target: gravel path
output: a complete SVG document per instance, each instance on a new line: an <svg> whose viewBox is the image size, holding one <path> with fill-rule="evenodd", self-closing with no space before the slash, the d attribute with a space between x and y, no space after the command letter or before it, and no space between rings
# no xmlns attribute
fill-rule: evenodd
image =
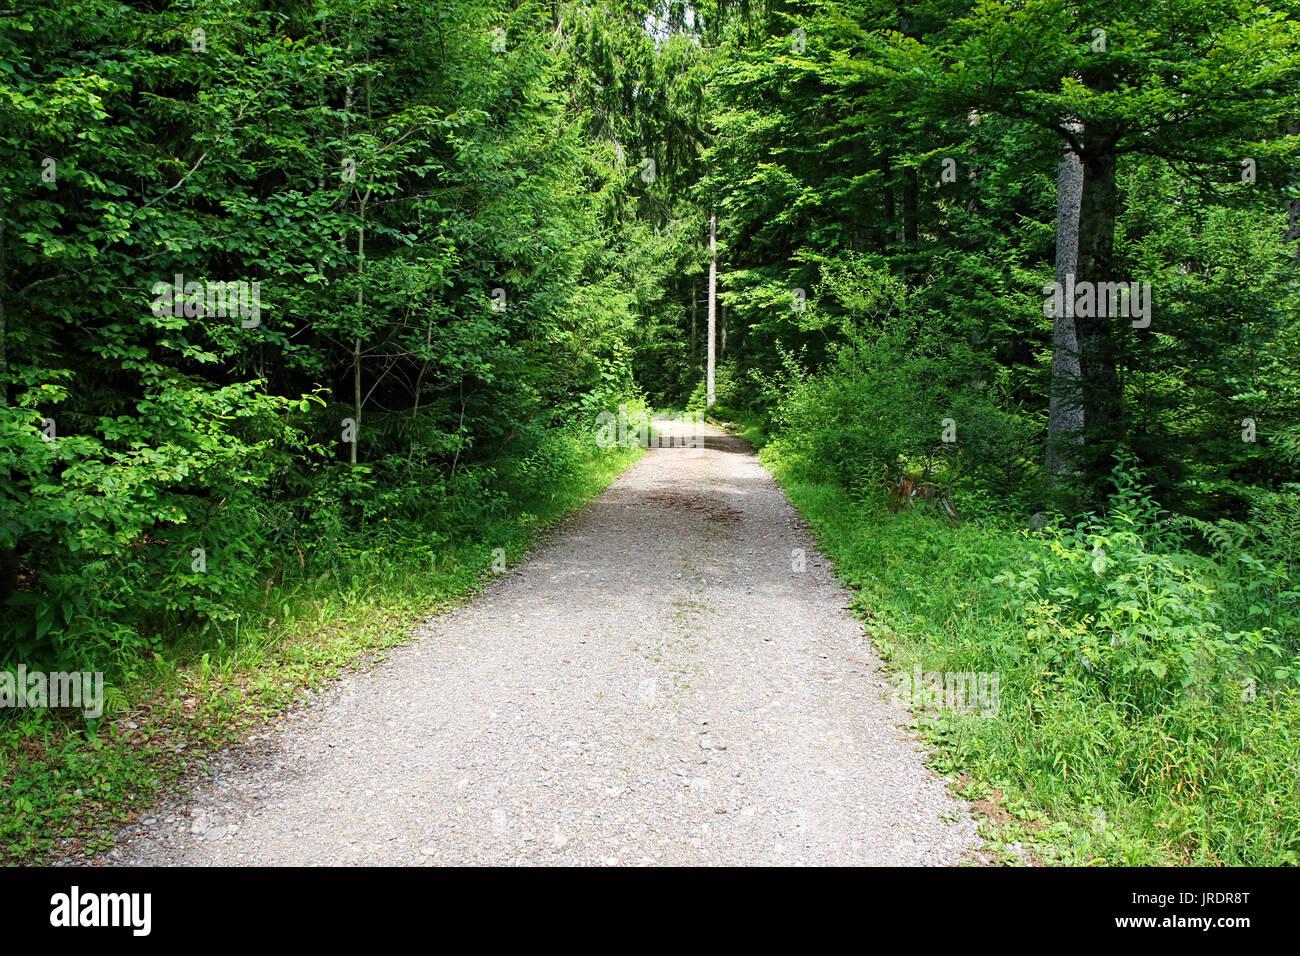
<svg viewBox="0 0 1300 956"><path fill-rule="evenodd" d="M859 623L844 610L850 602L779 488L742 441L702 426L704 448L656 448L469 605L422 624L416 641L393 652L387 663L343 679L285 720L281 730L217 760L210 773L192 780L187 803L164 805L124 831L102 862L158 864L949 864L971 859L978 842L968 811L924 765ZM791 570L795 548L806 553L806 571Z"/></svg>

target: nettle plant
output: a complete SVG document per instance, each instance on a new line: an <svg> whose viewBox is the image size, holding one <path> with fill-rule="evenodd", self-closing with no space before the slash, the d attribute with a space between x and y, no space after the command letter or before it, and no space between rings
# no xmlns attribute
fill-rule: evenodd
<svg viewBox="0 0 1300 956"><path fill-rule="evenodd" d="M1234 571L1200 555L1171 546L1179 542L1165 513L1149 495L1128 456L1114 469L1115 492L1106 518L1090 516L1072 528L1053 528L1029 537L1039 547L1025 553L1025 567L1001 572L991 582L1010 591L1009 607L1025 623L1024 644L1052 681L1145 711L1188 697L1224 703L1266 679L1289 678L1294 672L1276 626L1250 619L1235 602Z"/></svg>

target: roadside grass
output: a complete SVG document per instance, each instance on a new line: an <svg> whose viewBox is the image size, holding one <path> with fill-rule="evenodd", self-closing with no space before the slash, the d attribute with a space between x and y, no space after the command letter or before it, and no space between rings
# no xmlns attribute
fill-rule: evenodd
<svg viewBox="0 0 1300 956"><path fill-rule="evenodd" d="M346 672L383 661L385 651L408 641L419 622L467 600L490 580L501 548L508 566L521 558L540 534L597 494L642 454L642 448L606 448L570 440L565 470L535 477L531 492L490 510L471 539L432 551L426 542L404 536L395 528L355 538L346 579L329 574L251 593L238 618L183 636L166 656L156 654L110 694L110 708L99 721L53 710L10 711L0 722L0 860L9 865L44 861L54 846L67 839L71 854L105 849L118 826L135 821L163 793L212 754L272 725L290 706Z"/></svg>

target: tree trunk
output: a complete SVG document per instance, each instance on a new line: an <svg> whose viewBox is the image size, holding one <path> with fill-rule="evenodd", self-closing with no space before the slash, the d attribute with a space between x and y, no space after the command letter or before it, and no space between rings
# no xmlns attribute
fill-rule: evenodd
<svg viewBox="0 0 1300 956"><path fill-rule="evenodd" d="M716 213L710 213L710 257L709 290L707 316L707 358L706 381L706 404L710 406L715 402L715 365L716 359L715 348L717 259L716 250Z"/></svg>
<svg viewBox="0 0 1300 956"><path fill-rule="evenodd" d="M361 340L358 336L354 341L353 360L354 427L350 451L350 464L357 465L358 455L357 451L360 435L362 395L361 378Z"/></svg>
<svg viewBox="0 0 1300 956"><path fill-rule="evenodd" d="M1048 474L1054 479L1078 476L1077 447L1083 440L1083 409L1080 391L1080 368L1078 342L1074 317L1073 301L1062 298L1062 307L1053 317L1052 353L1048 434L1046 461ZM1055 280L1060 288L1066 287L1068 277L1077 273L1083 177L1083 167L1076 153L1067 148L1058 169ZM1076 134L1082 130L1077 124L1072 124Z"/></svg>
<svg viewBox="0 0 1300 956"><path fill-rule="evenodd" d="M1116 366L1117 340L1114 317L1094 314L1102 310L1094 307L1092 316L1075 315L1075 324L1078 336L1085 442L1084 468L1091 490L1097 492L1110 474L1118 445L1123 440L1125 426L1120 384ZM1107 124L1094 124L1084 149L1082 193L1076 282L1102 283L1114 281L1113 245L1118 199L1116 177L1117 157L1109 150L1115 139Z"/></svg>
<svg viewBox="0 0 1300 956"><path fill-rule="evenodd" d="M692 295L691 316L690 367L694 369L697 356L697 299L695 282L692 279L691 290Z"/></svg>
<svg viewBox="0 0 1300 956"><path fill-rule="evenodd" d="M352 359L354 410L354 421L353 438L350 449L350 464L357 464L357 452L360 436L361 414L361 342L359 336L354 339ZM346 149L349 136L349 116L353 104L354 88L350 79L345 88L345 100L342 120L343 128L342 139ZM364 226L359 230L358 241L358 314L363 304L361 285L361 276L363 268L361 259L364 249ZM349 33L351 33L354 21L350 21ZM348 50L352 49L353 44L349 43Z"/></svg>
<svg viewBox="0 0 1300 956"><path fill-rule="evenodd" d="M362 408L362 368L361 364L362 348L362 339L358 336L354 339L353 366L354 420L356 424L356 435L351 447L351 463L356 465L360 431ZM359 207L359 215L360 221L357 245L357 266L358 284L357 301L359 322L364 314L365 228L365 215L369 197L373 188L371 185L362 196Z"/></svg>

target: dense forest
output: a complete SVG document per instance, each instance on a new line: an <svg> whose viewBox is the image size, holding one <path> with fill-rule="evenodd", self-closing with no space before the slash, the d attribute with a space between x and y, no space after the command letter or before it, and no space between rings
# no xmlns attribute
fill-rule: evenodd
<svg viewBox="0 0 1300 956"><path fill-rule="evenodd" d="M636 452L595 442L596 417L619 408L698 409L751 437L852 588L875 641L900 669L999 671L1003 706L994 719L922 719L941 767L968 782L971 799L994 795L1051 860L1300 864L1300 195L1300 4L1235 0L930 0L754 0L12 0L0 16L0 664L103 671L117 696L201 657L202 667L330 599L457 572L471 577L609 477ZM17 744L1 765L11 811L62 819L25 780L37 758ZM64 773L94 775L66 744Z"/></svg>

